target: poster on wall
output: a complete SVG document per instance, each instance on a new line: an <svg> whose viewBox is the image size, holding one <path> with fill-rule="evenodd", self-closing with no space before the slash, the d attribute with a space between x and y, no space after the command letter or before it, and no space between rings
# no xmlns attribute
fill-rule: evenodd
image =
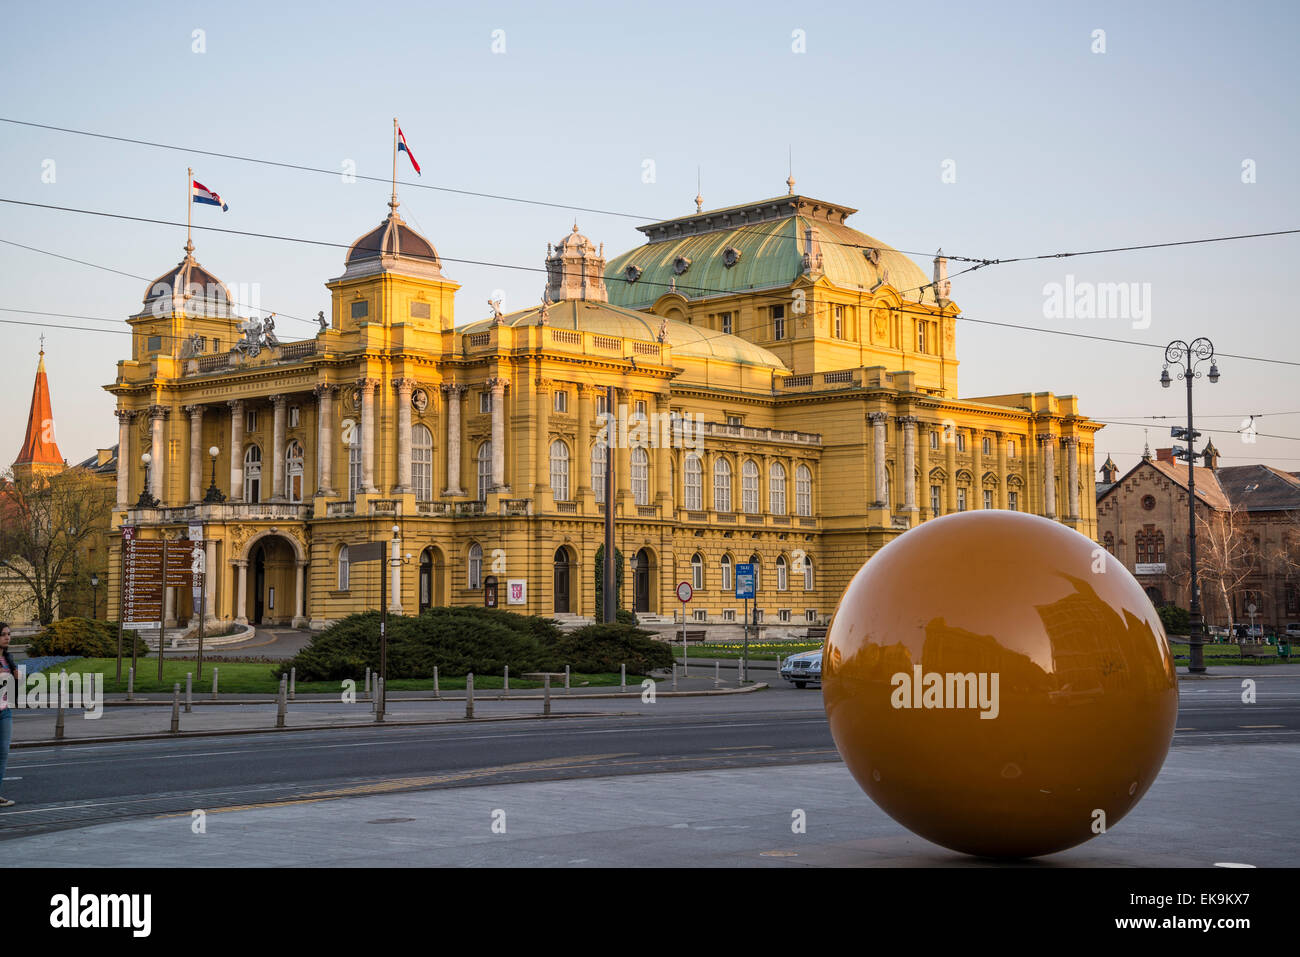
<svg viewBox="0 0 1300 957"><path fill-rule="evenodd" d="M509 605L519 605L526 604L526 591L527 585L526 580L517 579L508 581L507 599Z"/></svg>

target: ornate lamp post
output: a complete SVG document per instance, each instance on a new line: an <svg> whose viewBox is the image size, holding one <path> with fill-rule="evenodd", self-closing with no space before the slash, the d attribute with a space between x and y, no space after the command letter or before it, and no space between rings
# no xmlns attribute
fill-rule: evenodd
<svg viewBox="0 0 1300 957"><path fill-rule="evenodd" d="M215 481L215 471L220 449L216 446L211 446L208 451L212 461L212 473L210 486L207 490L203 500L204 504L215 504L225 502L225 496L217 487Z"/></svg>
<svg viewBox="0 0 1300 957"><path fill-rule="evenodd" d="M90 582L92 589L92 618L97 620L97 588L100 580L96 573L92 573L90 577Z"/></svg>
<svg viewBox="0 0 1300 957"><path fill-rule="evenodd" d="M1190 654L1189 673L1202 673L1206 671L1203 653L1203 626L1201 617L1196 544L1195 489L1194 467L1198 455L1195 451L1195 440L1200 434L1193 429L1192 385L1194 379L1202 376L1196 367L1208 359L1210 367L1206 376L1211 383L1218 383L1219 373L1214 358L1214 347L1210 341L1202 336L1189 344L1177 339L1166 347L1164 368L1160 380L1162 387L1169 388L1171 381L1169 365L1177 367L1177 377L1186 381L1187 391L1187 426L1185 430L1177 427L1171 428L1171 436L1187 441L1186 448L1175 446L1173 451L1175 458L1184 458L1188 465L1188 502L1189 524L1190 591L1189 630Z"/></svg>
<svg viewBox="0 0 1300 957"><path fill-rule="evenodd" d="M141 455L141 459L144 477L140 496L136 504L136 508L157 508L160 502L151 493L149 487L151 455L148 451Z"/></svg>

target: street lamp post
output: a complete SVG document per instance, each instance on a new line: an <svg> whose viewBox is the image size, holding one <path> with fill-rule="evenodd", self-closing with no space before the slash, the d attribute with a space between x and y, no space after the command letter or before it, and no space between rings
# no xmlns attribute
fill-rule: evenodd
<svg viewBox="0 0 1300 957"><path fill-rule="evenodd" d="M1204 673L1206 669L1203 650L1203 625L1201 616L1196 542L1195 489L1195 463L1198 455L1195 451L1195 440L1200 434L1193 429L1192 381L1201 375L1196 367L1208 359L1210 367L1206 376L1211 383L1218 383L1219 373L1214 358L1214 347L1210 340L1201 336L1189 344L1178 339L1170 343L1165 349L1165 363L1160 380L1162 387L1169 388L1171 383L1168 366L1173 365L1178 369L1178 378L1185 380L1187 391L1187 425L1185 430L1175 427L1170 431L1173 437L1187 440L1186 449L1174 446L1174 457L1186 459L1188 467L1188 500L1190 583L1189 636L1190 656L1189 673Z"/></svg>
<svg viewBox="0 0 1300 957"><path fill-rule="evenodd" d="M156 508L159 504L158 499L153 496L149 488L150 476L150 466L153 458L149 452L144 452L141 456L142 467L144 474L140 496L136 504L136 508Z"/></svg>
<svg viewBox="0 0 1300 957"><path fill-rule="evenodd" d="M204 504L215 504L225 502L225 495L217 488L215 480L215 470L220 450L217 446L213 446L208 449L212 462L212 473L211 482L203 500Z"/></svg>
<svg viewBox="0 0 1300 957"><path fill-rule="evenodd" d="M90 582L92 589L92 619L97 620L97 589L99 582L99 578L96 573L92 573L90 577Z"/></svg>

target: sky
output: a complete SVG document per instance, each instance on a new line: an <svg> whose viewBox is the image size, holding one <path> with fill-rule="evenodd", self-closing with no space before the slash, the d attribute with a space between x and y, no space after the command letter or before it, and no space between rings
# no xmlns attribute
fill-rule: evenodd
<svg viewBox="0 0 1300 957"><path fill-rule="evenodd" d="M117 442L113 397L103 390L130 349L124 318L138 310L148 284L183 256L187 166L231 208L194 207L194 224L303 239L310 244L195 230L196 258L231 287L255 289L283 339L310 337L348 245L387 215L388 183L344 179L345 166L386 181L391 172L392 117L397 116L423 173L400 164L401 214L433 242L456 282L458 324L486 317L494 295L508 312L539 300L545 249L577 224L611 256L644 242L635 225L693 212L698 170L706 210L783 194L791 155L798 192L859 209L848 224L912 255L928 275L934 250L982 261L1300 229L1298 3L1182 3L844 5L807 3L506 4L204 3L11 5L0 38L0 118L181 147L169 150L0 121L0 198L181 223L166 226L0 202L0 342L9 372L9 414L0 419L0 461L20 449L42 332L61 452L71 462ZM1228 466L1257 462L1300 471L1300 332L1289 287L1300 238L1300 234L995 264L955 276L960 397L1043 391L1077 395L1084 415L1114 423L1097 434L1096 456L1129 468L1185 416L1185 389L1159 387L1165 344L1207 336L1218 351L1219 383L1195 382L1196 415ZM1103 294L1106 308L1088 308L1092 291L1125 289L1129 305ZM1030 326L1076 336L1010 329L973 320ZM234 156L326 170L287 169Z"/></svg>

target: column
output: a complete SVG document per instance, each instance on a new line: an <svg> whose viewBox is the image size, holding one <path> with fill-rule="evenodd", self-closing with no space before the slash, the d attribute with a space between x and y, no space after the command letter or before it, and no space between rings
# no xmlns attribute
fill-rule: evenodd
<svg viewBox="0 0 1300 957"><path fill-rule="evenodd" d="M655 397L655 417L651 431L651 442L655 450L654 459L654 479L653 484L654 500L660 507L660 517L667 517L670 513L672 494L670 479L672 432L668 422L670 395L658 393ZM765 504L759 511L766 511Z"/></svg>
<svg viewBox="0 0 1300 957"><path fill-rule="evenodd" d="M490 390L492 409L491 414L492 442L491 483L493 491L505 489L504 474L504 392L509 380L495 375L487 381Z"/></svg>
<svg viewBox="0 0 1300 957"><path fill-rule="evenodd" d="M305 626L307 620L304 613L305 603L305 575L306 561L297 561L296 568L295 611L292 626L296 628Z"/></svg>
<svg viewBox="0 0 1300 957"><path fill-rule="evenodd" d="M402 614L401 591L401 580L400 539L395 537L391 541L389 562L391 573L391 577L389 593L389 613Z"/></svg>
<svg viewBox="0 0 1300 957"><path fill-rule="evenodd" d="M248 560L235 560L230 563L234 568L234 574L237 585L237 598L233 616L236 623L244 625L248 624L246 612L247 606L247 576Z"/></svg>
<svg viewBox="0 0 1300 957"><path fill-rule="evenodd" d="M535 380L537 409L536 423L537 433L534 485L535 507L540 509L542 505L541 500L545 492L551 491L549 484L549 448L550 444L549 423L551 405L550 398L554 384L551 380L539 377Z"/></svg>
<svg viewBox="0 0 1300 957"><path fill-rule="evenodd" d="M130 450L131 424L135 413L129 410L118 409L115 413L119 421L118 462L117 471L117 508L121 510L130 507L129 485L130 473L133 462Z"/></svg>
<svg viewBox="0 0 1300 957"><path fill-rule="evenodd" d="M397 469L395 494L405 494L413 491L412 468L412 432L411 401L415 383L414 379L402 377L395 380L393 384L397 395L398 419L397 452Z"/></svg>
<svg viewBox="0 0 1300 957"><path fill-rule="evenodd" d="M272 473L272 492L271 501L283 501L285 496L284 487L287 398L283 394L270 396L273 407L273 423L272 454L270 458Z"/></svg>
<svg viewBox="0 0 1300 957"><path fill-rule="evenodd" d="M982 448L982 437L976 429L971 431L971 448L973 467L973 485L972 494L974 501L968 506L973 509L983 509L983 471Z"/></svg>
<svg viewBox="0 0 1300 957"><path fill-rule="evenodd" d="M957 431L955 425L941 429L941 440L945 445L945 466L947 473L947 479L945 489L945 514L951 514L957 512L957 466L956 455Z"/></svg>
<svg viewBox="0 0 1300 957"><path fill-rule="evenodd" d="M916 452L916 417L910 415L899 418L904 428L904 450L903 461L905 501L904 506L907 511L913 513L917 512L915 468Z"/></svg>
<svg viewBox="0 0 1300 957"><path fill-rule="evenodd" d="M1049 433L1037 435L1041 451L1040 461L1041 466L1044 513L1045 517L1056 518L1055 471L1055 449L1056 437Z"/></svg>
<svg viewBox="0 0 1300 957"><path fill-rule="evenodd" d="M612 442L612 450L615 455L615 501L622 504L623 514L627 514L632 506L631 479L631 452L628 434L630 427L628 420L633 411L630 391L625 389L616 389L618 433Z"/></svg>
<svg viewBox="0 0 1300 957"><path fill-rule="evenodd" d="M205 555L204 592L205 615L208 620L216 619L218 612L216 603L217 585L216 541L209 537L204 542ZM204 533L211 535L210 531Z"/></svg>
<svg viewBox="0 0 1300 957"><path fill-rule="evenodd" d="M1065 436L1062 440L1066 446L1068 486L1067 492L1068 512L1068 518L1072 521L1077 521L1080 516L1078 441L1078 436Z"/></svg>
<svg viewBox="0 0 1300 957"><path fill-rule="evenodd" d="M175 627L177 623L176 614L176 595L177 589L173 587L164 587L164 619L165 627Z"/></svg>
<svg viewBox="0 0 1300 957"><path fill-rule="evenodd" d="M243 462L244 404L242 400L229 400L227 404L231 411L230 464L230 501L242 501L244 497L243 482Z"/></svg>
<svg viewBox="0 0 1300 957"><path fill-rule="evenodd" d="M461 486L461 451L462 447L461 412L462 399L466 391L465 387L451 383L441 386L445 401L447 427L446 450L447 474L447 486L442 495L449 496L461 496L465 494Z"/></svg>
<svg viewBox="0 0 1300 957"><path fill-rule="evenodd" d="M929 441L930 423L920 423L928 426L920 437L919 450L919 470L921 486L919 492L921 499L925 504L920 506L920 515L924 517L936 517L930 508L930 484Z"/></svg>
<svg viewBox="0 0 1300 957"><path fill-rule="evenodd" d="M998 473L998 507L1004 510L1008 508L1008 481L1009 477L1007 469L1007 438L1005 433L996 431L994 440L998 443L997 465Z"/></svg>
<svg viewBox="0 0 1300 957"><path fill-rule="evenodd" d="M192 405L184 407L190 417L189 503L199 503L202 497L203 446L202 439L202 425L204 410L203 405Z"/></svg>
<svg viewBox="0 0 1300 957"><path fill-rule="evenodd" d="M154 406L150 408L151 428L150 492L153 496L163 503L165 487L164 479L165 465L164 422L170 411L164 406Z"/></svg>
<svg viewBox="0 0 1300 957"><path fill-rule="evenodd" d="M334 445L332 441L333 427L333 399L337 388L327 384L318 384L314 390L318 400L317 417L318 434L317 441L317 474L318 482L317 495L331 496L335 494L332 484L332 454Z"/></svg>
<svg viewBox="0 0 1300 957"><path fill-rule="evenodd" d="M379 383L378 378L364 378L358 381L358 387L361 393L362 414L361 419L362 441L362 481L363 491L367 494L373 494L377 492L374 481L375 420L374 393Z"/></svg>
<svg viewBox="0 0 1300 957"><path fill-rule="evenodd" d="M883 412L872 412L867 415L873 427L873 469L875 488L873 506L889 509L891 504L887 502L887 476L885 460L886 450L886 424L889 416Z"/></svg>
<svg viewBox="0 0 1300 957"><path fill-rule="evenodd" d="M593 409L593 387L582 383L576 385L578 406L577 447L576 453L577 461L577 486L574 499L586 501L587 493L592 491L591 459L592 453L591 427L594 414Z"/></svg>

